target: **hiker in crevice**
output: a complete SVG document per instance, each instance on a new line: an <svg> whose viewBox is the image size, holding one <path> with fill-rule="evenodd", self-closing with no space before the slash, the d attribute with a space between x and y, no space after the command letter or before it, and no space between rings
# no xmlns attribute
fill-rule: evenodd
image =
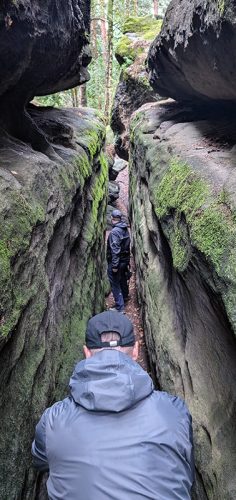
<svg viewBox="0 0 236 500"><path fill-rule="evenodd" d="M47 482L49 500L145 500L190 500L194 473L191 417L185 403L178 397L159 391L155 391L150 377L136 362L138 355L138 346L131 321L124 315L114 312L106 311L95 316L88 321L84 348L85 360L78 363L70 380L70 396L46 409L37 425L32 450L34 466L40 471L49 471L49 478Z"/></svg>
<svg viewBox="0 0 236 500"><path fill-rule="evenodd" d="M113 227L108 237L107 246L108 275L112 292L115 302L115 307L111 310L116 310L120 312L124 312L125 303L128 299L129 295L129 287L128 282L130 278L131 274L129 266L130 262L130 237L127 224L124 219L123 215L119 210L115 209L112 213L111 219Z"/></svg>

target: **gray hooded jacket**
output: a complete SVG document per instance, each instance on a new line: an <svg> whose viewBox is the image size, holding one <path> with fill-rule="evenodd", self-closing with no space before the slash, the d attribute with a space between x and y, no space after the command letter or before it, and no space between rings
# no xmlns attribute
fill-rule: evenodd
<svg viewBox="0 0 236 500"><path fill-rule="evenodd" d="M40 470L50 470L47 486L50 500L139 500L143 499L162 500L190 500L190 493L193 477L192 440L191 417L183 401L164 392L154 391L152 382L148 374L135 362L121 352L109 349L100 352L88 359L78 363L70 381L71 396L47 409L36 427L36 433L32 448L35 466Z"/></svg>

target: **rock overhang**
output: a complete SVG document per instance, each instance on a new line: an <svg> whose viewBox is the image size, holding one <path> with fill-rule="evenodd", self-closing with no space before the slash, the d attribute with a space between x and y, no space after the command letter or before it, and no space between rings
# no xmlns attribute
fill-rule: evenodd
<svg viewBox="0 0 236 500"><path fill-rule="evenodd" d="M149 72L150 82L156 92L165 97L171 97L180 101L189 101L196 104L200 102L211 103L215 101L236 101L235 81L236 73L235 61L236 33L236 10L235 3L231 0L220 1L200 0L197 4L192 0L184 4L178 0L172 0L166 14L160 34L151 45L147 61Z"/></svg>

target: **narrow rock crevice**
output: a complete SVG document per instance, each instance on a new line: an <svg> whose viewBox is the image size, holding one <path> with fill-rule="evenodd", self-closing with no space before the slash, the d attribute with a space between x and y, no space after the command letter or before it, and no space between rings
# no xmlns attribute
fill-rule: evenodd
<svg viewBox="0 0 236 500"><path fill-rule="evenodd" d="M223 176L228 168L228 162L212 176L203 168L202 157L205 167L211 159L212 151L207 159L204 152L208 144L201 142L201 156L194 152L201 140L194 123L163 122L163 105L150 105L140 109L131 124L132 136L130 166L130 188L132 233L134 239L137 286L150 362L155 371L160 388L185 399L193 418L193 422L197 478L193 499L234 498L236 457L235 429L236 415L236 392L233 381L236 375L236 342L234 316L232 306L235 299L235 281L233 267L230 273L226 271L235 249L226 235L219 239L220 225L211 227L211 217L202 229L197 240L193 231L193 226L212 203L214 221L221 221L221 217L226 217L223 229L231 219L232 204L223 207L220 201L217 213L217 194L220 190L218 179ZM203 192L202 204L192 213L195 197L194 188ZM213 126L205 120L203 135ZM228 230L230 235L234 233L233 221ZM226 175L224 189L228 189L229 181ZM219 251L211 256L211 243L214 252ZM228 157L229 145L224 153ZM201 246L203 240L207 242L207 246ZM201 194L196 194L197 204ZM186 144L183 154L181 147ZM224 127L222 123L220 134ZM223 255L221 247L225 248Z"/></svg>

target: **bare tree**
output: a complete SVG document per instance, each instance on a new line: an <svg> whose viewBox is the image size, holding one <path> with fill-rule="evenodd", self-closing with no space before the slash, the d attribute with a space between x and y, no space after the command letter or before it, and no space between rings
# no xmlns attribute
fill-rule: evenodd
<svg viewBox="0 0 236 500"><path fill-rule="evenodd" d="M72 106L74 107L78 107L79 105L78 92L78 88L76 87L72 89L71 90Z"/></svg>
<svg viewBox="0 0 236 500"><path fill-rule="evenodd" d="M103 57L105 65L106 65L107 61L107 28L106 24L105 5L105 0L100 0L100 4L101 20L100 18L101 26L101 33L103 48Z"/></svg>
<svg viewBox="0 0 236 500"><path fill-rule="evenodd" d="M107 121L109 118L109 114L111 98L112 84L112 80L113 58L113 20L114 4L114 0L108 0L107 6L108 28L108 35L107 56L106 79L106 83L105 106L105 117Z"/></svg>
<svg viewBox="0 0 236 500"><path fill-rule="evenodd" d="M131 12L131 1L129 0L125 0L125 11L127 14L128 17L131 13L130 10Z"/></svg>
<svg viewBox="0 0 236 500"><path fill-rule="evenodd" d="M159 1L157 0L153 0L154 16L157 17L159 13Z"/></svg>
<svg viewBox="0 0 236 500"><path fill-rule="evenodd" d="M138 0L133 0L132 3L132 15L137 16L138 14Z"/></svg>
<svg viewBox="0 0 236 500"><path fill-rule="evenodd" d="M82 85L81 84L80 91L80 105L84 107L88 106L87 105L87 98L86 83Z"/></svg>

